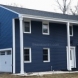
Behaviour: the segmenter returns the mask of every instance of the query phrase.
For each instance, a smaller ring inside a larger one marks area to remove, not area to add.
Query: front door
[[[68,47],[67,47],[67,67],[68,71],[71,65],[71,70],[72,68],[76,68],[76,51],[75,51],[75,47],[72,46],[70,46],[70,53],[68,52]],[[71,54],[69,55],[69,54]],[[70,61],[70,62],[69,61]],[[70,63],[70,64],[69,64]]]
[[[70,63],[71,67],[71,68],[75,68],[76,58],[76,54],[75,56],[76,52],[75,54],[75,48],[71,47],[70,50],[70,61],[71,65]]]

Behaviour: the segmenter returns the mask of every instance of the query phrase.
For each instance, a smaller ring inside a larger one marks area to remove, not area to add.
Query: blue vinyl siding
[[[73,36],[69,39],[71,39],[70,44],[71,42],[71,46],[75,46],[76,48],[76,60],[77,70],[78,68],[78,25],[74,25],[73,28]]]
[[[45,71],[49,71],[51,70],[51,66],[52,66],[52,70],[65,70],[67,69],[67,65],[66,52],[67,40],[67,36],[66,25],[62,24],[50,23],[50,35],[43,35],[42,32],[42,22],[36,21],[32,21],[31,24],[31,32],[33,33],[29,34],[24,33],[24,47],[31,47],[32,62],[30,63],[24,63],[24,71],[26,72],[30,72]],[[20,61],[19,57],[20,59],[19,51],[20,53],[19,38],[19,29],[18,31],[19,27],[19,23],[18,26],[16,28],[16,58],[17,56],[16,62],[17,60],[16,67],[16,72],[19,73],[20,71]],[[43,60],[43,48],[50,48],[50,62],[44,63]]]
[[[15,48],[16,46],[15,50],[16,54],[15,55],[16,61],[15,62],[16,66],[15,64],[16,73],[20,73],[20,33],[19,24],[19,20],[17,20],[19,19],[15,20]]]
[[[8,48],[12,48],[12,19],[18,17],[18,15],[14,13],[0,7],[0,49]]]

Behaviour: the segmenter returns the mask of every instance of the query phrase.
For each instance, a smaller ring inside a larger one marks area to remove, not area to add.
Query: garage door
[[[12,54],[11,50],[8,50],[4,51],[0,51],[0,72],[12,72]]]

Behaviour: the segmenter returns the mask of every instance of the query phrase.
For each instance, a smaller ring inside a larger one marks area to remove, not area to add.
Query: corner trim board
[[[13,74],[15,74],[15,19],[12,19],[12,26],[13,38]]]

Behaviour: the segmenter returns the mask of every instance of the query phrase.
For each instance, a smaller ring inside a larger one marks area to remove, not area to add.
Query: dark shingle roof
[[[58,18],[67,19],[74,20],[78,20],[78,19],[77,15],[69,15],[57,13],[49,12],[36,10],[24,8],[17,7],[5,5],[0,5],[2,6],[17,12],[21,14],[27,14],[41,16],[50,17],[54,18]]]

